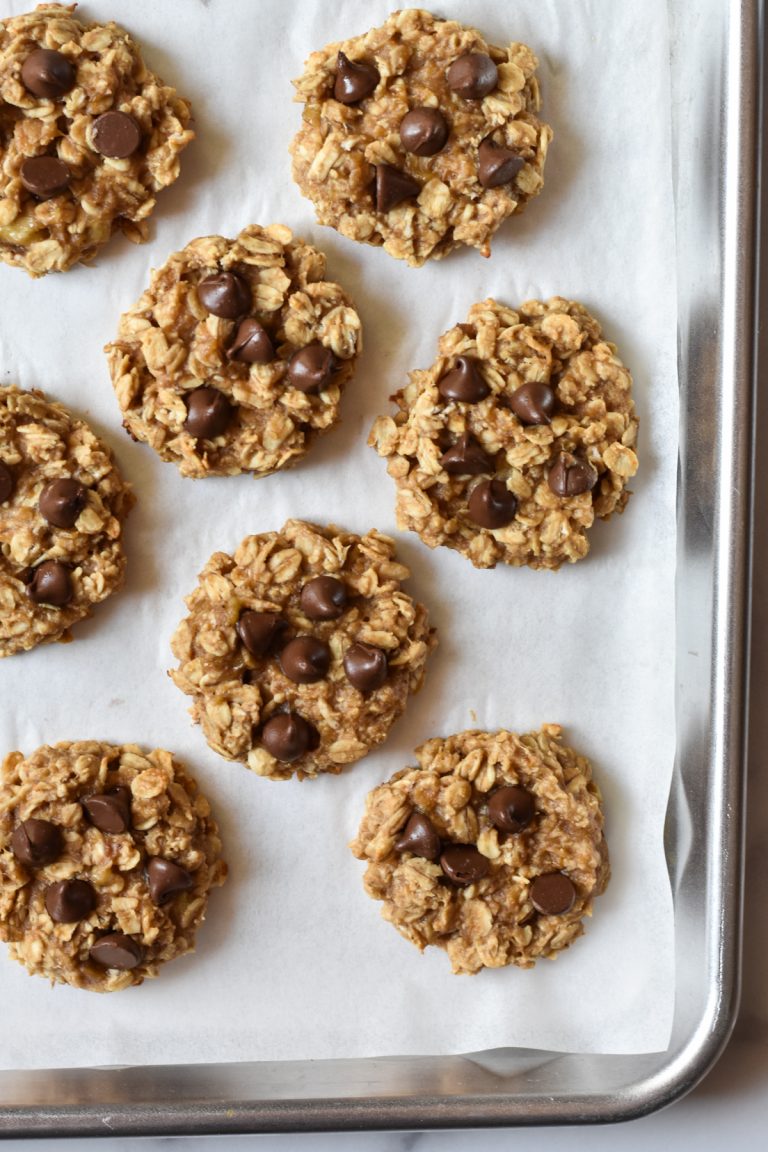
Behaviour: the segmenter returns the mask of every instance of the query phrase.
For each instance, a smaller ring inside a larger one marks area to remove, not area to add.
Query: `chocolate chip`
[[[497,828],[505,832],[516,833],[525,828],[533,818],[534,812],[534,801],[532,795],[519,786],[510,785],[502,787],[494,791],[489,798],[488,805],[488,814],[491,821]]]
[[[314,342],[293,353],[288,363],[287,375],[289,384],[307,394],[315,394],[324,390],[329,383],[336,367],[336,362],[332,352],[318,342]]]
[[[517,499],[502,480],[495,479],[481,482],[473,489],[468,501],[468,510],[473,522],[486,529],[499,529],[514,521],[518,504]]]
[[[452,883],[458,886],[465,886],[476,882],[483,878],[489,871],[489,861],[474,846],[468,845],[453,844],[444,848],[440,858],[440,864],[444,873]]]
[[[310,620],[333,620],[341,616],[348,604],[348,595],[346,585],[340,580],[329,575],[321,575],[310,580],[302,587],[300,598],[301,609]]]
[[[130,787],[119,785],[109,789],[104,793],[93,795],[83,800],[82,804],[92,824],[100,831],[111,834],[118,834],[126,832],[131,826],[131,792]]]
[[[25,88],[35,96],[46,99],[57,99],[71,90],[76,80],[76,69],[68,58],[56,50],[37,48],[27,56],[21,68],[21,81]]]
[[[564,452],[560,454],[548,473],[548,484],[551,490],[558,496],[564,498],[580,495],[590,490],[595,486],[598,477],[596,471],[587,461],[572,454]]]
[[[199,387],[188,394],[186,399],[187,407],[187,417],[183,425],[185,430],[197,439],[213,439],[221,435],[227,430],[233,415],[233,408],[226,396],[217,389],[209,387]]]
[[[50,821],[35,818],[31,818],[18,825],[12,834],[10,844],[13,854],[20,863],[31,868],[41,867],[53,862],[60,856],[63,846],[63,838],[59,827]]]
[[[317,739],[317,731],[297,713],[285,712],[273,716],[264,724],[261,734],[261,741],[269,753],[279,761],[287,763],[294,762],[307,752]]]
[[[227,354],[230,359],[242,362],[262,364],[269,363],[274,357],[274,348],[269,335],[260,322],[253,317],[247,317],[240,322]]]
[[[11,470],[0,460],[0,503],[6,502],[12,493],[14,486],[14,479]]]
[[[402,119],[399,126],[400,140],[405,151],[420,156],[433,156],[444,148],[449,136],[449,126],[439,109],[428,107],[420,107],[411,110]]]
[[[515,152],[505,147],[497,145],[489,139],[481,142],[478,153],[478,178],[482,187],[488,189],[499,187],[512,182],[525,165],[525,160]]]
[[[556,872],[538,876],[532,882],[529,889],[530,897],[535,909],[543,915],[561,915],[570,911],[575,901],[576,893],[574,886],[570,879],[561,872]]]
[[[373,93],[380,80],[380,73],[374,65],[362,61],[358,62],[351,61],[344,53],[340,51],[337,58],[337,71],[334,86],[334,98],[345,105],[354,105]]]
[[[97,117],[91,127],[91,140],[93,148],[102,155],[111,158],[124,159],[136,152],[142,141],[142,131],[140,126],[131,115],[118,111],[110,111]]]
[[[194,882],[191,874],[184,868],[172,861],[159,857],[153,857],[148,860],[146,867],[147,881],[152,902],[157,906],[161,906],[167,903],[177,894],[192,887]]]
[[[61,607],[69,603],[74,594],[69,570],[67,566],[57,560],[50,560],[42,563],[32,570],[27,589],[27,593],[34,602],[57,607]]]
[[[247,610],[240,615],[236,627],[236,631],[247,651],[259,660],[275,653],[284,642],[289,630],[289,624],[276,613]]]
[[[421,184],[408,174],[391,165],[380,164],[375,166],[375,179],[374,198],[377,211],[387,213],[393,208],[405,200],[417,197],[421,191]]]
[[[23,185],[26,189],[39,199],[46,200],[59,195],[67,189],[71,180],[71,173],[65,164],[56,158],[51,156],[30,157],[22,162],[20,170],[20,178]]]
[[[280,653],[279,662],[284,675],[294,682],[300,684],[310,684],[325,678],[330,667],[331,657],[330,649],[324,641],[312,636],[298,636],[287,644]]]
[[[438,391],[444,399],[458,401],[466,403],[477,403],[484,399],[490,392],[490,388],[480,373],[475,358],[467,356],[460,356],[456,358],[455,366],[440,378],[438,382]]]
[[[517,388],[510,396],[508,402],[512,411],[524,425],[549,425],[556,405],[556,395],[552,388],[542,382],[534,381],[529,381]]]
[[[388,666],[386,654],[383,650],[364,642],[357,642],[345,651],[343,661],[345,672],[350,683],[361,692],[366,693],[372,692],[383,685],[386,680],[388,672]]]
[[[112,933],[102,937],[94,943],[89,952],[90,959],[95,963],[105,968],[120,970],[129,970],[138,966],[143,958],[143,950],[140,944],[130,936],[120,933]]]
[[[434,861],[440,856],[441,844],[440,839],[428,818],[419,812],[413,812],[410,817],[394,847],[397,852],[408,851],[416,856]]]
[[[455,444],[446,451],[440,458],[440,464],[447,473],[454,475],[474,475],[495,471],[494,462],[484,450],[478,441],[469,433],[464,433]]]
[[[52,919],[58,923],[73,923],[87,918],[95,908],[97,903],[96,892],[89,882],[81,879],[69,879],[56,882],[48,886],[45,892],[45,906]]]
[[[87,497],[87,489],[79,482],[71,478],[60,478],[50,483],[42,490],[38,503],[39,510],[44,519],[53,526],[65,529],[72,528],[85,505]]]
[[[211,313],[224,319],[236,319],[249,311],[252,304],[251,286],[240,276],[230,271],[210,274],[197,285],[197,294],[202,304]]]
[[[460,57],[450,65],[446,72],[446,79],[449,86],[457,95],[469,100],[480,100],[496,88],[498,84],[498,69],[492,59],[485,53],[469,53]]]

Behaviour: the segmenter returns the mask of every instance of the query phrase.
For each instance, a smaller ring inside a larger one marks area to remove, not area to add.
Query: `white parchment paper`
[[[393,4],[267,0],[134,0],[129,6],[93,0],[81,6],[83,18],[122,18],[143,46],[149,65],[193,101],[199,137],[183,158],[181,181],[160,197],[149,244],[138,248],[116,239],[93,266],[32,283],[21,271],[0,266],[0,380],[42,389],[88,419],[113,448],[139,499],[127,531],[129,570],[126,588],[75,630],[74,644],[46,646],[0,663],[0,749],[31,751],[41,743],[88,738],[169,747],[190,764],[210,797],[223,831],[232,878],[212,898],[196,955],[179,960],[142,987],[104,997],[47,984],[0,956],[1,1062],[5,1068],[463,1052],[503,1046],[632,1053],[662,1049],[668,1042],[673,997],[672,908],[662,846],[662,823],[673,759],[675,479],[677,442],[676,305],[669,115],[668,29],[665,0],[619,3],[591,0],[453,0],[439,12],[481,27],[492,42],[523,39],[539,54],[545,116],[556,129],[543,194],[496,236],[490,261],[469,250],[417,271],[321,227],[291,181],[287,144],[300,123],[290,84],[312,48],[364,31],[385,18]],[[394,486],[365,436],[408,370],[432,362],[437,337],[488,295],[512,304],[555,293],[581,300],[594,311],[634,375],[641,422],[641,467],[626,515],[593,531],[591,557],[556,574],[523,570],[475,571],[464,558],[394,530]],[[441,638],[423,689],[382,749],[339,777],[284,784],[263,780],[213,755],[186,715],[187,702],[167,678],[170,635],[184,611],[182,601],[212,550],[232,550],[245,534],[277,528],[290,516],[392,532],[414,574],[409,589],[428,604]],[[329,253],[329,272],[350,290],[364,319],[366,349],[343,405],[343,425],[324,438],[296,471],[256,481],[249,477],[191,482],[124,435],[101,348],[115,333],[118,315],[140,295],[151,269],[195,236],[280,221]],[[421,955],[387,924],[361,888],[362,867],[348,851],[368,790],[413,759],[413,747],[428,737],[476,726],[529,730],[546,721],[562,723],[568,740],[591,757],[605,798],[613,878],[583,939],[556,961],[456,978],[437,948]],[[28,3],[4,0],[2,15],[21,13]]]

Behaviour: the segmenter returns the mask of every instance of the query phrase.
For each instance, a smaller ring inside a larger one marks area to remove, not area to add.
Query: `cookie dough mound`
[[[539,958],[554,958],[583,932],[582,918],[591,915],[593,898],[603,892],[610,876],[600,794],[586,759],[561,743],[559,725],[544,725],[541,731],[520,736],[510,732],[467,731],[444,739],[432,739],[417,749],[419,767],[404,769],[369,794],[358,837],[350,846],[356,858],[368,861],[363,883],[370,897],[385,902],[381,914],[420,950],[433,944],[446,950],[455,974],[511,965],[530,969]]]
[[[625,485],[639,467],[635,449],[638,424],[631,393],[632,379],[612,344],[602,339],[599,323],[579,304],[557,297],[545,302],[529,301],[515,311],[490,299],[471,307],[466,323],[457,325],[440,338],[437,359],[429,370],[410,372],[410,384],[394,395],[400,411],[392,418],[378,418],[368,440],[388,462],[388,470],[397,483],[397,526],[417,532],[428,546],[444,545],[464,553],[477,568],[493,568],[497,562],[553,569],[586,556],[589,548],[587,532],[596,517],[606,520],[624,508],[630,494]]]
[[[195,931],[204,919],[209,890],[227,877],[218,832],[207,802],[190,774],[165,750],[144,753],[135,745],[113,746],[89,740],[42,747],[27,758],[17,751],[6,757],[0,773],[0,938],[10,944],[10,954],[35,975],[97,992],[116,991],[157,975],[162,964],[194,949]]]
[[[109,450],[82,420],[73,417],[62,405],[47,401],[39,391],[25,392],[13,386],[0,387],[0,656],[8,656],[43,642],[69,638],[69,626],[91,614],[92,608],[122,586],[126,563],[122,542],[123,522],[135,499],[122,479]]]
[[[215,235],[194,240],[152,274],[150,286],[134,307],[121,317],[118,339],[106,348],[112,378],[127,430],[134,438],[150,444],[163,459],[176,463],[183,476],[197,477],[251,472],[261,476],[292,465],[304,455],[315,436],[338,422],[341,393],[353,373],[362,345],[360,318],[341,286],[325,279],[326,259],[322,253],[292,236],[290,229],[279,225],[263,228],[254,225],[244,229],[234,241]]]
[[[418,267],[430,258],[440,258],[458,246],[469,245],[490,256],[490,241],[500,224],[540,192],[551,129],[537,117],[540,104],[535,55],[520,42],[502,48],[487,44],[479,32],[416,8],[394,13],[381,28],[312,53],[295,88],[304,107],[302,127],[292,143],[293,175],[302,193],[314,203],[319,222],[352,239],[381,246],[392,255]]]
[[[36,277],[90,260],[117,229],[137,244],[147,239],[146,220],[153,209],[157,192],[175,181],[179,174],[179,154],[193,138],[189,104],[145,67],[133,38],[116,24],[83,23],[72,16],[76,5],[41,4],[31,13],[0,21],[0,137],[3,146],[0,170],[0,258]]]
[[[178,687],[195,700],[190,714],[199,723],[210,746],[227,759],[241,761],[259,775],[279,779],[312,777],[324,772],[336,774],[381,743],[423,680],[426,660],[436,641],[426,610],[400,588],[410,571],[396,559],[393,541],[373,530],[361,537],[332,526],[325,528],[290,519],[280,531],[247,537],[232,556],[215,552],[200,575],[198,588],[185,600],[191,612],[172,637],[172,651],[181,664],[169,673]]]

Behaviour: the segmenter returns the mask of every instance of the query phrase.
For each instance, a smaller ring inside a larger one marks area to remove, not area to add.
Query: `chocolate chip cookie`
[[[40,391],[25,392],[12,385],[0,388],[0,656],[8,656],[47,641],[69,638],[69,626],[91,614],[92,608],[122,586],[126,563],[122,542],[123,522],[135,500],[121,477],[109,450],[83,421],[72,416],[63,406],[46,400]]]
[[[228,759],[241,761],[257,774],[275,779],[337,773],[381,743],[424,677],[426,658],[437,641],[425,608],[401,590],[410,570],[396,560],[393,540],[373,530],[361,537],[332,526],[325,528],[290,519],[280,531],[247,537],[232,556],[216,552],[200,574],[198,588],[186,600],[190,612],[172,638],[172,652],[181,663],[169,673],[178,687],[195,700],[191,712],[213,750]]]
[[[73,16],[76,5],[40,4],[33,12],[0,21],[0,139],[4,159],[0,171],[0,258],[36,277],[90,260],[117,229],[136,243],[147,239],[147,218],[153,209],[158,191],[174,182],[179,174],[179,155],[192,139],[190,105],[147,69],[131,36],[116,24],[83,23]]]
[[[362,36],[332,44],[311,54],[296,85],[297,99],[304,104],[302,127],[292,143],[293,175],[302,193],[314,203],[318,220],[350,238],[378,246],[416,267],[461,245],[473,246],[488,257],[492,235],[506,218],[520,211],[542,189],[544,163],[553,131],[537,117],[540,105],[535,56],[525,44],[489,45],[478,31],[415,8],[394,12],[384,25]]]
[[[160,965],[194,949],[195,931],[203,921],[210,889],[224,882],[227,870],[209,804],[186,769],[166,750],[144,752],[134,745],[113,746],[91,740],[42,747],[27,758],[15,751],[5,758],[0,774],[0,939],[10,943],[10,954],[34,974],[96,992],[116,991],[158,974]]]
[[[370,897],[385,902],[381,914],[420,950],[433,944],[446,950],[455,974],[510,965],[530,969],[539,958],[553,958],[584,932],[582,918],[591,915],[593,898],[603,892],[610,876],[600,794],[587,759],[561,743],[559,725],[544,725],[541,731],[520,736],[508,731],[468,731],[443,739],[431,739],[416,750],[419,767],[405,768],[369,794],[361,827],[350,848],[358,859],[369,861],[363,882]]]
[[[151,275],[151,283],[136,305],[121,317],[118,338],[106,348],[112,380],[124,418],[124,425],[133,438],[150,444],[163,459],[175,462],[183,476],[197,477],[251,472],[263,476],[298,462],[316,436],[338,422],[341,393],[353,373],[362,345],[360,318],[341,286],[325,279],[326,259],[320,251],[292,237],[290,229],[279,225],[263,228],[254,225],[244,229],[234,241],[215,235],[194,240]]]
[[[587,532],[596,517],[606,520],[624,509],[630,493],[626,485],[639,466],[635,451],[638,423],[632,398],[632,379],[613,346],[602,338],[599,324],[582,305],[557,297],[546,302],[530,301],[515,310],[490,299],[471,307],[466,323],[456,325],[440,338],[437,359],[430,369],[410,372],[410,383],[394,396],[399,412],[375,421],[369,441],[388,462],[388,470],[397,483],[397,526],[417,532],[428,546],[444,545],[465,554],[477,568],[493,568],[497,562],[553,569],[586,556],[589,546]]]

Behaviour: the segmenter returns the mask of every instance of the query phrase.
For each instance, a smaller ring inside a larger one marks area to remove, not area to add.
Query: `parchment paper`
[[[490,41],[525,40],[539,54],[545,116],[556,129],[543,194],[497,235],[490,261],[471,250],[418,270],[320,228],[291,180],[287,144],[300,123],[290,84],[311,49],[379,24],[392,8],[391,0],[348,3],[223,0],[134,0],[129,6],[93,0],[80,8],[86,19],[122,18],[141,43],[151,67],[193,101],[199,138],[183,157],[181,181],[160,197],[149,245],[113,241],[94,266],[32,283],[21,271],[0,266],[0,379],[42,389],[86,417],[113,447],[139,498],[127,531],[127,586],[75,632],[72,645],[47,645],[0,664],[1,750],[30,750],[47,741],[93,738],[171,748],[193,768],[214,806],[223,831],[232,877],[212,898],[196,955],[175,962],[142,987],[103,997],[46,983],[0,955],[1,1063],[9,1068],[464,1052],[505,1045],[624,1054],[663,1049],[668,1041],[673,997],[672,908],[662,846],[663,817],[673,759],[675,480],[677,443],[676,304],[670,144],[668,30],[665,0],[608,4],[587,0],[455,0],[438,11],[482,28]],[[634,375],[641,422],[641,467],[626,515],[593,530],[591,557],[556,574],[508,569],[476,572],[463,557],[394,530],[394,483],[364,440],[408,369],[430,364],[438,336],[489,294],[511,304],[554,293],[581,300],[596,313]],[[413,574],[409,589],[428,603],[441,638],[424,687],[383,748],[337,778],[281,783],[263,780],[213,755],[186,715],[187,702],[168,679],[169,638],[210,552],[233,549],[245,534],[278,528],[289,515],[394,533]],[[348,287],[364,319],[366,349],[343,405],[343,424],[321,441],[296,471],[257,481],[247,476],[192,482],[124,435],[101,349],[147,281],[149,270],[193,237],[280,220],[329,253],[330,274]],[[385,923],[361,887],[362,866],[348,852],[368,790],[413,759],[413,747],[430,736],[477,726],[529,730],[546,721],[562,723],[568,740],[591,757],[605,798],[613,879],[582,939],[555,962],[455,978],[441,950],[420,954]],[[20,13],[29,5],[5,0],[3,15]]]

